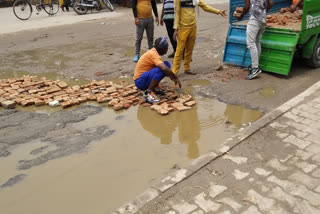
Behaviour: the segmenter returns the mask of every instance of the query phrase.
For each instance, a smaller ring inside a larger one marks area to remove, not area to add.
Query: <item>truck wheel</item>
[[[311,58],[307,59],[307,64],[311,67],[315,68],[319,68],[320,66],[320,38],[318,38],[314,48],[314,50]]]

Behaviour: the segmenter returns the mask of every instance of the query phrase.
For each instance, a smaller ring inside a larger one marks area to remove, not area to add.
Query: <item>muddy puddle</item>
[[[116,112],[102,104],[103,110],[96,114],[91,115],[82,121],[70,124],[65,127],[66,132],[75,130],[79,132],[106,125],[115,132],[107,137],[94,141],[87,145],[85,151],[73,153],[69,155],[57,158],[52,158],[42,164],[34,166],[24,170],[16,168],[22,160],[31,160],[35,158],[45,158],[47,154],[56,149],[57,144],[53,144],[48,141],[37,139],[10,147],[10,154],[6,157],[0,157],[0,199],[1,213],[12,214],[38,214],[75,213],[79,214],[98,213],[109,213],[134,197],[145,189],[150,181],[158,177],[175,165],[185,167],[192,160],[207,152],[231,136],[237,133],[239,129],[247,126],[261,117],[263,113],[232,105],[227,105],[216,100],[197,95],[197,91],[203,86],[210,85],[208,80],[193,80],[185,83],[184,92],[193,94],[198,104],[190,110],[182,112],[174,112],[167,116],[162,116],[156,113],[149,108],[141,106],[136,106],[126,110]],[[62,109],[44,107],[42,109],[26,107],[18,110],[30,112],[39,111],[50,113]],[[67,79],[63,76],[53,76],[47,78],[60,78],[70,84],[82,84],[81,80]],[[1,78],[10,78],[2,74]],[[62,111],[71,111],[70,108]],[[92,102],[91,105],[98,105]]]

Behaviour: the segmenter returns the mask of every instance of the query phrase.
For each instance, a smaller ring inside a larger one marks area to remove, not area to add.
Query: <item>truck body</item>
[[[320,67],[320,41],[319,37],[320,31],[320,0],[304,0],[304,3],[302,13],[302,21],[297,26],[293,27],[288,26],[284,27],[267,27],[262,37],[261,43],[262,49],[259,65],[262,70],[284,75],[288,75],[290,71],[293,59],[295,54],[299,55],[307,61],[309,65],[316,67]],[[226,63],[240,66],[247,67],[251,64],[250,52],[247,47],[246,42],[246,25],[239,21],[232,15],[237,7],[244,7],[245,0],[229,0],[230,5],[229,9],[230,13],[229,21],[230,25],[226,41],[223,60]],[[280,9],[288,7],[292,4],[292,0],[273,0],[274,4],[273,8],[267,13],[270,14],[280,12]],[[245,15],[244,20],[249,18],[248,14]]]

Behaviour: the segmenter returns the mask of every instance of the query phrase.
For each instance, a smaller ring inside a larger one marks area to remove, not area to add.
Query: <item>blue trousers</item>
[[[158,67],[156,67],[152,69],[143,73],[139,78],[135,80],[135,84],[138,89],[140,90],[144,90],[148,89],[148,88],[150,84],[152,79],[156,79],[155,80],[160,82],[165,76],[165,73]],[[164,61],[165,64],[170,68],[172,67],[168,61]]]

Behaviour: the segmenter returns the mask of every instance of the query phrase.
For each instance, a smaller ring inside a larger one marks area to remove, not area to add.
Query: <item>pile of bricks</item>
[[[141,93],[134,84],[117,84],[103,80],[99,81],[94,80],[89,84],[78,86],[80,85],[68,86],[65,82],[58,80],[54,81],[44,78],[40,78],[36,76],[24,76],[21,78],[17,78],[2,80],[0,80],[0,106],[7,108],[15,108],[15,105],[27,106],[32,105],[39,106],[48,105],[52,106],[51,103],[58,103],[62,108],[66,108],[75,105],[88,101],[95,101],[99,103],[106,103],[115,110],[128,109],[132,105],[134,106],[140,104],[146,106],[150,106],[160,114],[165,115],[175,110],[180,111],[189,109],[196,104],[191,95],[180,95],[171,90],[161,97],[160,102],[152,105],[148,103],[141,97]]]
[[[290,12],[290,10],[286,8],[282,8],[280,13],[273,14],[271,15],[267,15],[267,24],[272,24],[282,26],[287,26],[293,23],[297,23],[302,21],[302,15],[301,11],[295,11],[294,13]]]
[[[267,15],[267,21],[266,21],[269,26],[285,26],[289,25],[293,23],[297,23],[302,21],[302,12],[300,11],[291,12],[291,10],[288,6],[287,8],[282,8],[279,13],[276,13],[271,15]],[[240,17],[242,12],[243,12],[243,8],[241,7],[237,7],[233,14],[234,17]]]

